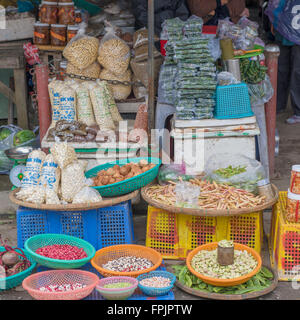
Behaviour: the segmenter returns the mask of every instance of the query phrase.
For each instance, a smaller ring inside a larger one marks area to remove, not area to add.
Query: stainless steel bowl
[[[35,149],[34,148],[29,146],[24,146],[26,147],[19,147],[13,148],[6,150],[5,151],[6,156],[11,159],[19,160],[23,160],[27,158],[30,152],[31,152]]]

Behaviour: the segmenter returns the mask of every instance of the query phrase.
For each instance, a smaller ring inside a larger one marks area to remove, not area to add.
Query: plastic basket
[[[225,86],[217,86],[216,93],[216,106],[214,110],[214,118],[219,119],[228,119],[248,117],[253,116],[254,114],[251,108],[250,97],[249,98],[248,88],[246,83],[239,83],[241,84],[236,84]]]
[[[176,281],[176,276],[173,274],[169,272],[165,271],[153,271],[139,276],[138,276],[137,280],[139,281],[138,285],[141,291],[145,294],[149,296],[160,296],[165,295],[173,288],[174,284]],[[167,278],[171,280],[171,282],[170,286],[165,287],[161,288],[157,288],[147,287],[141,284],[140,281],[142,281],[142,280],[147,278],[151,278],[152,277],[162,277]]]
[[[96,287],[96,290],[105,298],[109,300],[123,300],[127,299],[132,296],[138,285],[138,281],[134,278],[128,277],[109,277],[107,278],[101,279]],[[105,288],[104,285],[115,283],[119,283],[120,282],[127,282],[131,284],[131,286],[123,288]]]
[[[105,277],[120,276],[127,276],[136,278],[141,274],[156,270],[160,266],[162,262],[162,257],[160,253],[153,249],[149,248],[139,245],[117,245],[104,248],[97,251],[94,257],[91,261],[92,266],[102,275]],[[126,256],[133,256],[138,257],[145,258],[151,261],[153,265],[151,268],[146,269],[138,271],[126,272],[120,272],[112,271],[102,268],[102,265],[106,263],[111,260],[117,259]]]
[[[285,218],[285,213],[287,198],[287,192],[279,192],[279,198],[277,203],[273,207],[272,213],[271,230],[269,238],[269,245],[271,265],[277,270],[279,280],[286,281],[300,280],[300,267],[299,269],[300,261],[300,223],[294,223],[288,222]]]
[[[41,234],[32,237],[25,241],[25,248],[28,252],[32,259],[41,265],[46,266],[50,268],[57,269],[72,269],[79,268],[87,263],[94,257],[95,253],[95,248],[91,244],[84,240],[74,237],[66,235],[56,234]],[[55,244],[66,244],[76,246],[80,248],[83,248],[87,255],[87,257],[82,259],[74,260],[65,260],[53,259],[39,255],[35,251],[39,248],[49,245],[53,245]]]
[[[24,280],[22,284],[24,289],[34,298],[38,300],[78,300],[83,299],[89,295],[94,289],[99,281],[99,279],[97,275],[93,273],[85,271],[79,270],[50,270],[52,271],[39,272],[28,277]],[[65,292],[47,292],[38,290],[42,287],[53,285],[75,284],[80,283],[86,285],[84,288],[76,290]]]
[[[189,252],[201,245],[226,239],[249,246],[260,254],[263,241],[263,219],[262,212],[252,213],[235,216],[204,217],[172,213],[161,209],[148,206],[147,225],[146,242],[146,246],[154,249],[160,252],[164,259],[185,259]]]
[[[224,279],[212,278],[204,275],[198,272],[191,267],[191,262],[193,258],[196,254],[202,250],[208,250],[208,251],[216,249],[219,243],[217,242],[212,243],[200,246],[189,253],[187,257],[186,262],[189,271],[201,280],[206,283],[216,286],[223,286],[225,287],[238,285],[243,283],[247,281],[260,271],[262,263],[261,257],[258,253],[249,247],[244,245],[235,243],[233,248],[236,250],[245,250],[253,256],[257,260],[257,265],[255,269],[248,274],[243,276],[232,279]]]
[[[114,206],[84,211],[63,212],[61,211],[41,210],[19,207],[17,211],[17,231],[18,247],[24,247],[25,241],[29,238],[36,235],[50,233],[65,234],[86,240],[97,250],[107,246],[121,244],[130,244],[134,242],[133,222],[131,201],[127,201]]]
[[[117,164],[121,166],[131,162],[137,163],[141,160],[146,160],[150,163],[156,164],[155,167],[137,176],[125,180],[120,182],[105,186],[93,187],[95,189],[104,197],[108,197],[117,196],[129,193],[139,189],[145,186],[153,181],[157,177],[160,165],[161,165],[161,160],[158,158],[138,157],[140,158],[133,158],[123,159],[98,166],[86,172],[86,177],[88,178],[95,177],[100,170],[106,170],[111,167]]]
[[[22,249],[25,255],[30,262],[31,266],[25,270],[17,274],[7,277],[4,278],[0,277],[0,292],[3,291],[11,289],[20,285],[24,279],[30,275],[33,271],[36,266],[36,262],[32,259],[27,251],[28,250]],[[1,252],[5,251],[5,247],[0,247],[0,252]],[[20,253],[22,253],[19,249],[15,249]],[[19,258],[23,260],[23,259],[24,258],[20,257]]]

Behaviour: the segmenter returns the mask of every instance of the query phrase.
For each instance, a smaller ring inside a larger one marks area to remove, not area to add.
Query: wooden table
[[[0,80],[0,93],[1,93],[16,105],[17,113],[17,121],[18,125],[24,129],[28,129],[28,115],[27,94],[26,67],[26,63],[24,55],[23,46],[24,41],[12,41],[14,42],[1,43],[0,48],[0,69],[13,69],[14,79],[14,83],[15,91],[12,90],[2,82]]]

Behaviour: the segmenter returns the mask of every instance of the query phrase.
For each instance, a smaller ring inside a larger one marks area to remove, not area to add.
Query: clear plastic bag
[[[193,178],[193,176],[187,175],[186,174],[186,167],[184,163],[182,164],[177,164],[171,163],[173,164],[162,165],[160,168],[158,176],[158,181],[160,185],[164,185],[167,184],[171,181],[172,182],[187,181]]]
[[[90,203],[101,202],[102,200],[102,198],[98,191],[90,187],[84,187],[74,196],[72,204],[81,203]]]
[[[114,28],[109,26],[110,27],[106,27],[106,34],[102,39],[100,43],[99,49],[98,62],[105,68],[109,70],[113,73],[117,75],[121,75],[125,73],[129,66],[130,58],[130,49],[126,42],[119,38],[116,34]]]
[[[265,178],[265,171],[262,165],[259,161],[249,158],[243,155],[239,155],[227,153],[220,153],[212,156],[207,160],[205,171],[208,179],[215,181],[218,183],[223,183],[257,194],[257,182]],[[221,168],[222,172],[219,172]]]
[[[234,75],[232,73],[224,71],[217,74],[217,77],[218,85],[223,86],[231,85],[232,84],[236,84],[240,82],[234,77]]]
[[[176,205],[181,207],[185,207],[194,208],[198,207],[198,199],[201,191],[199,186],[196,186],[188,182],[184,181],[185,182],[180,182],[176,184],[175,190],[176,198]]]
[[[265,80],[257,84],[247,84],[251,103],[252,106],[257,106],[262,105],[262,106],[269,101],[272,97],[274,93],[274,90],[271,83],[269,78],[266,74],[265,79]]]
[[[11,124],[12,125],[6,125],[0,126],[0,150],[6,150],[13,147],[13,143],[14,135],[18,132],[22,130],[20,127],[16,126]]]

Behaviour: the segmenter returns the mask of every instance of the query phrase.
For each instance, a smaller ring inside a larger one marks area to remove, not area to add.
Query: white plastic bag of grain
[[[55,143],[50,149],[51,154],[53,155],[54,159],[58,164],[60,168],[60,169],[64,169],[67,166],[78,159],[77,158],[75,151],[73,147],[69,146],[67,142],[63,142],[61,143]]]
[[[132,73],[131,73],[130,69],[126,70],[123,74],[116,75],[107,69],[103,69],[100,74],[99,78],[102,80],[115,80],[123,82],[126,81],[131,82]],[[127,99],[130,94],[132,90],[132,86],[130,85],[114,84],[109,84],[110,87],[113,93],[113,97],[117,100],[120,100]]]
[[[53,205],[59,205],[60,203],[59,197],[58,197],[57,193],[53,192],[55,191],[47,188],[45,191],[45,200],[46,204]]]
[[[92,64],[97,60],[99,45],[99,41],[97,38],[88,36],[85,34],[86,24],[82,23],[75,37],[71,39],[71,40],[63,50],[63,55],[68,61],[68,63],[72,63],[76,67],[81,70],[85,69]]]
[[[116,129],[109,107],[109,101],[108,92],[106,88],[106,83],[104,82],[98,82],[99,85],[97,87],[90,89],[90,95],[93,107],[93,109],[96,121],[99,126],[101,131],[114,130]]]
[[[96,122],[93,110],[93,108],[89,93],[89,89],[85,86],[84,85],[80,85],[76,90],[77,110],[77,119],[82,122],[89,126],[93,126],[96,125]]]
[[[39,180],[39,185],[43,187],[47,190],[47,189],[52,190],[57,194],[58,190],[60,179],[60,169],[58,168],[58,164],[55,160],[53,155],[52,154],[48,154],[44,160],[42,167],[40,181]]]
[[[77,120],[76,111],[76,95],[75,90],[71,87],[64,84],[60,85],[59,85],[58,91],[60,96],[59,119],[60,120],[75,121]]]
[[[74,196],[72,204],[80,203],[92,203],[101,202],[102,200],[102,198],[98,191],[90,187],[85,187],[82,189]]]
[[[86,186],[85,182],[84,167],[80,162],[76,161],[66,166],[63,170],[62,168],[61,181],[61,185],[62,199],[68,202],[72,202],[75,195],[85,186]]]
[[[39,149],[32,151],[28,156],[26,163],[26,167],[24,171],[23,176],[21,187],[24,188],[33,187],[38,186],[40,179],[42,167],[45,157],[46,159],[46,154],[42,151]]]
[[[105,68],[109,70],[113,73],[117,75],[123,75],[128,68],[130,60],[130,49],[126,42],[121,39],[117,37],[115,31],[113,27],[106,27],[106,34],[102,39],[100,43],[99,50],[98,62]]]
[[[63,82],[64,81],[57,80],[53,80],[48,84],[48,88],[50,100],[52,111],[52,122],[50,127],[54,127],[56,123],[60,118],[59,119],[60,111],[60,98],[59,89],[61,84],[62,86]]]
[[[38,186],[36,187],[35,187],[33,192],[32,193],[26,200],[28,202],[37,204],[41,204],[45,203],[46,194],[45,189],[44,187]]]
[[[82,70],[78,68],[74,65],[72,63],[68,63],[66,70],[67,73],[79,76],[87,77],[91,78],[95,78],[95,79],[99,78],[99,76],[101,69],[100,64],[96,61],[90,65],[86,68]]]

